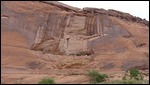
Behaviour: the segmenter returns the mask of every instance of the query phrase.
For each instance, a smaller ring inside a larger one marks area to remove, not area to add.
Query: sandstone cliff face
[[[34,1],[27,2],[11,1],[7,2],[3,1],[1,4],[1,22],[2,27],[1,30],[3,32],[11,31],[9,32],[19,32],[27,39],[30,50],[41,51],[44,53],[47,53],[63,55],[75,55],[79,56],[84,55],[93,55],[110,54],[129,53],[129,55],[133,52],[136,53],[131,55],[135,55],[137,53],[141,53],[142,56],[144,52],[148,53],[148,50],[144,51],[140,51],[144,46],[147,50],[148,45],[149,47],[148,40],[148,30],[149,26],[149,22],[140,18],[133,16],[129,14],[120,12],[113,10],[108,10],[92,8],[83,8],[85,9],[72,8],[60,3],[56,2],[42,2]],[[141,28],[136,29],[134,24],[138,23]],[[126,26],[130,24],[130,27]],[[138,47],[140,50],[137,51]],[[140,31],[133,31],[138,30]]]
[[[1,79],[2,83],[36,83],[42,79],[46,77],[51,77],[55,79],[56,83],[89,83],[88,77],[86,75],[88,70],[94,69],[107,74],[113,77],[113,79],[122,79],[124,71],[135,67],[142,70],[146,72],[144,78],[148,79],[149,77],[149,22],[140,18],[132,16],[132,15],[113,10],[108,10],[93,8],[85,8],[81,9],[69,6],[58,2],[52,1],[2,1],[1,4],[1,53],[1,75],[2,73]]]

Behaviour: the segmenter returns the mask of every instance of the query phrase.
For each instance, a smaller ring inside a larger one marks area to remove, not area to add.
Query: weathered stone
[[[43,52],[43,53],[62,54],[70,55],[71,54],[77,54],[81,52],[88,52],[92,50],[94,54],[99,54],[99,50],[101,52],[109,52],[115,48],[115,47],[108,48],[104,48],[105,44],[108,44],[115,43],[116,39],[120,37],[128,38],[132,37],[132,33],[130,33],[127,29],[111,20],[110,16],[116,17],[122,19],[124,19],[128,21],[135,22],[146,23],[145,20],[135,17],[127,13],[125,13],[113,10],[107,10],[95,8],[84,8],[81,10],[77,8],[66,5],[58,2],[53,1],[31,2],[33,1],[29,2],[2,2],[2,12],[1,16],[2,20],[2,31],[17,31],[23,34],[27,39],[32,50],[39,50]],[[119,47],[115,49],[118,52],[124,52],[124,50],[126,50]]]
[[[128,70],[132,68],[137,68],[141,70],[148,70],[149,68],[149,63],[148,65],[149,61],[145,60],[147,61],[141,62],[143,61],[129,61],[123,62],[122,66],[120,67],[124,70]]]
[[[99,69],[111,69],[115,67],[116,66],[112,63],[107,63],[109,64],[106,64]]]
[[[113,10],[109,10],[94,8],[88,8],[80,9],[63,4],[58,2],[52,1],[1,1],[1,54],[1,71],[2,76],[1,77],[2,83],[16,83],[29,83],[37,83],[39,80],[41,78],[52,75],[55,80],[56,78],[56,83],[85,83],[89,83],[89,80],[86,75],[88,70],[94,69],[98,71],[110,74],[115,74],[113,78],[121,79],[124,72],[122,72],[131,68],[137,68],[143,70],[145,74],[144,79],[148,80],[149,72],[148,74],[149,68],[149,21],[147,21],[129,14]]]

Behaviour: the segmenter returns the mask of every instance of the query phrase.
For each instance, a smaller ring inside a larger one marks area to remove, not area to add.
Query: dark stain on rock
[[[106,64],[99,69],[111,69],[115,67],[116,66],[112,63],[107,63],[109,64]]]

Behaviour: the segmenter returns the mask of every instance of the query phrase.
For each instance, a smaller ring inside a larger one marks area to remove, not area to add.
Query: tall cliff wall
[[[47,1],[41,2],[35,1],[25,2],[17,2],[13,1],[7,2],[3,1],[1,4],[2,9],[1,7],[2,12],[1,15],[1,19],[2,31],[17,31],[23,34],[27,39],[30,46],[30,49],[35,50],[39,50],[45,53],[59,54],[61,55],[65,54],[69,55],[80,54],[99,54],[99,52],[104,53],[113,53],[112,51],[116,49],[121,49],[125,50],[127,46],[125,45],[116,46],[112,46],[108,48],[104,48],[106,44],[116,43],[116,40],[120,37],[130,38],[134,35],[125,27],[115,22],[113,22],[112,18],[117,18],[128,22],[144,24],[142,25],[149,27],[149,22],[140,18],[132,16],[132,15],[113,10],[108,10],[92,8],[83,8],[82,10],[77,8],[71,7],[68,6],[58,2],[53,2]]]

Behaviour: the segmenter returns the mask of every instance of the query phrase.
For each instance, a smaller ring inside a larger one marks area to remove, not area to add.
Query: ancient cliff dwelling
[[[132,15],[111,9],[107,10],[100,8],[90,8],[86,7],[82,9],[63,4],[59,2],[53,1],[1,1],[1,47],[1,57],[2,61],[1,66],[2,72],[1,81],[4,83],[13,83],[22,81],[22,83],[34,83],[45,76],[51,76],[54,77],[58,83],[85,83],[88,79],[84,75],[88,69],[96,69],[103,72],[112,71],[112,72],[125,71],[128,69],[135,67],[139,68],[141,70],[149,70],[149,21],[136,17]],[[72,77],[66,76],[71,73],[78,78],[74,79],[72,75]],[[34,79],[30,82],[29,77]],[[37,76],[35,80],[33,75]],[[60,75],[65,78],[60,78]],[[14,75],[14,78],[10,77]],[[73,80],[69,80],[70,77]],[[14,80],[17,79],[18,81]]]

